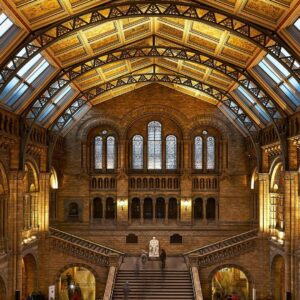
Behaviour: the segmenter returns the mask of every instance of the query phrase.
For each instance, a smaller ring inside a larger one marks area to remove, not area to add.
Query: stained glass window
[[[161,136],[161,125],[158,121],[153,121],[148,124],[148,169],[161,169],[162,165],[162,153],[161,149],[162,145]]]
[[[115,167],[115,138],[112,136],[108,136],[107,139],[107,169],[114,169]]]
[[[103,145],[103,141],[101,136],[96,136],[94,140],[94,155],[95,169],[102,169],[102,161]]]
[[[177,145],[176,136],[172,135],[168,135],[166,139],[166,169],[176,169],[177,165]]]
[[[143,169],[143,137],[140,135],[136,135],[133,137],[132,152],[132,165],[133,169]]]
[[[194,168],[197,169],[203,169],[203,140],[201,136],[196,136],[194,140]]]
[[[215,138],[211,136],[210,135],[207,139],[207,145],[206,143],[207,149],[207,170],[213,170],[215,167]]]

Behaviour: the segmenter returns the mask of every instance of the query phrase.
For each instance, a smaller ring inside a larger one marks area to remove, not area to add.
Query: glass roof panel
[[[3,13],[0,13],[0,38],[3,37],[6,32],[13,26],[13,22]]]

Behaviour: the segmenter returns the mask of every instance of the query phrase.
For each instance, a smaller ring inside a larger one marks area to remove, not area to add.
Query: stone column
[[[9,178],[9,187],[8,216],[7,229],[8,227],[8,247],[11,252],[12,250],[12,257],[9,262],[8,275],[8,279],[10,283],[11,281],[10,287],[11,289],[7,291],[8,293],[8,299],[14,299],[14,294],[16,290],[22,291],[22,244],[23,218],[23,181],[24,173],[21,171],[10,171]],[[25,295],[21,295],[21,299],[26,296]]]
[[[180,220],[180,200],[177,200],[177,224],[179,224]]]
[[[202,205],[203,209],[203,221],[206,225],[207,224],[206,209],[207,203],[207,199],[205,199],[207,198],[203,199],[203,204],[202,202],[203,207]]]
[[[144,224],[144,199],[140,199],[140,224]]]
[[[295,261],[294,252],[297,248],[297,233],[299,218],[298,189],[298,171],[286,171],[284,177],[284,182],[285,186],[284,191],[284,230],[285,228],[284,237],[284,245],[286,257],[285,274],[285,288],[286,292],[291,292],[295,295],[295,289],[297,285],[296,281],[296,277],[297,267],[295,270]]]
[[[167,226],[168,222],[169,216],[168,214],[169,200],[167,199],[165,199],[165,218],[164,222]]]
[[[104,224],[106,223],[106,200],[104,197],[103,202],[102,208],[103,206],[102,216],[101,223]]]
[[[130,201],[133,201],[128,199],[128,224],[131,224],[132,222],[132,208],[131,210],[132,206],[132,202]]]
[[[270,202],[269,187],[269,174],[267,173],[260,173],[258,174],[259,186],[259,229],[262,234],[265,235],[269,234],[270,230],[269,226],[270,222],[270,205],[269,200]]]
[[[39,230],[43,232],[47,232],[48,231],[49,223],[49,204],[50,184],[50,173],[48,172],[40,172],[39,177],[39,186],[38,205],[39,215],[38,219],[39,225]]]
[[[152,223],[155,224],[156,222],[156,208],[155,210],[156,206],[156,200],[154,199],[152,199],[152,203],[153,215]]]

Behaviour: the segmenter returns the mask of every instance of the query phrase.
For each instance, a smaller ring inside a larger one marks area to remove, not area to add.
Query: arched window
[[[101,198],[97,198],[99,197],[93,199],[93,217],[94,219],[98,219],[102,218],[102,212],[103,210]]]
[[[148,124],[148,169],[161,169],[162,167],[162,150],[161,131],[161,125],[158,121],[153,121]]]
[[[203,168],[203,140],[201,136],[196,136],[194,140],[194,168],[200,170],[204,169]]]
[[[115,138],[112,136],[108,136],[107,139],[107,169],[114,169],[115,167]]]
[[[173,170],[177,168],[177,141],[176,136],[172,135],[168,135],[166,139],[166,169]]]
[[[208,136],[207,139],[206,143],[207,149],[207,170],[211,170],[215,169],[215,138],[211,136]]]
[[[136,135],[133,137],[132,144],[132,168],[135,169],[143,169],[143,137],[140,135]]]
[[[102,161],[103,145],[103,141],[101,136],[96,136],[94,139],[94,165],[95,169],[102,169],[103,165],[102,166]]]

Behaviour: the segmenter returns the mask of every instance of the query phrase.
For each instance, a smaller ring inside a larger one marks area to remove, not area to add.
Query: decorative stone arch
[[[25,166],[27,165],[32,169],[34,177],[35,191],[36,192],[40,191],[39,190],[39,169],[37,164],[35,160],[28,158],[25,162]]]
[[[271,272],[270,276],[271,280],[271,292],[273,299],[277,300],[281,300],[285,295],[285,271],[286,261],[285,256],[277,253],[275,254],[274,254],[270,261],[271,261]],[[284,270],[279,269],[281,266],[280,265],[282,262]],[[281,291],[281,296],[280,294]]]
[[[224,121],[216,118],[214,115],[210,114],[201,114],[191,120],[190,123],[190,127],[189,136],[192,136],[193,133],[198,127],[203,126],[207,126],[212,127],[219,131],[221,134],[221,139],[222,139],[226,138],[228,141],[229,137],[228,132],[231,130],[228,126],[227,122]]]
[[[183,139],[187,136],[186,125],[189,121],[186,116],[181,113],[177,110],[168,106],[164,105],[157,105],[153,106],[147,105],[146,106],[140,107],[132,110],[127,114],[127,118],[125,121],[124,128],[122,132],[122,136],[127,136],[127,133],[132,125],[137,121],[145,117],[150,116],[165,116],[174,122],[181,131]]]
[[[7,299],[7,291],[6,284],[4,279],[0,274],[0,291],[1,299]]]
[[[93,267],[85,263],[81,263],[77,262],[79,263],[72,263],[65,265],[57,272],[53,280],[53,282],[56,286],[56,297],[58,298],[59,293],[59,289],[58,289],[60,278],[63,273],[70,268],[79,267],[85,268],[86,269],[92,273],[95,279],[95,283],[96,297],[97,299],[97,294],[98,296],[100,292],[100,288],[99,290],[101,280],[98,274]]]
[[[106,126],[110,127],[113,131],[115,131],[118,138],[120,139],[122,138],[122,134],[120,129],[117,125],[117,123],[121,121],[119,120],[114,120],[100,116],[93,116],[81,124],[76,133],[76,135],[81,142],[85,144],[88,135],[91,130],[99,126]]]
[[[36,256],[31,252],[27,252],[27,253],[23,255],[22,262],[22,281],[24,281],[22,290],[22,297],[27,297],[27,294],[30,294],[37,289],[38,278],[38,274],[37,261]]]
[[[275,158],[272,163],[269,170],[270,182],[270,190],[273,190],[274,188],[275,180],[277,180],[276,176],[278,171],[280,171],[280,167],[284,168],[284,163],[282,162],[282,158],[279,156]],[[284,186],[280,187],[279,188],[284,188],[282,187]],[[278,189],[278,187],[276,188]]]
[[[209,287],[209,291],[211,294],[212,288],[212,281],[215,274],[220,270],[226,268],[234,268],[238,269],[244,273],[247,279],[249,284],[249,288],[248,295],[249,299],[251,299],[250,294],[251,296],[251,292],[255,286],[255,283],[251,274],[249,270],[248,272],[248,269],[241,265],[235,264],[223,264],[216,267],[210,272],[208,277]]]

